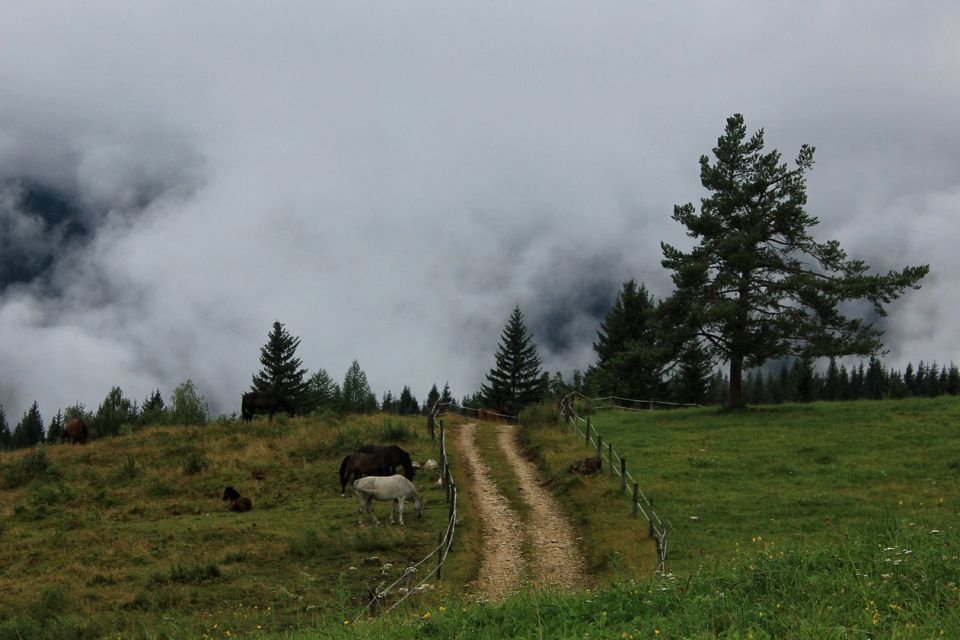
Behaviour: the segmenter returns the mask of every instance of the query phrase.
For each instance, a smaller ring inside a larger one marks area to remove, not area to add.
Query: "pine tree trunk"
[[[729,403],[728,407],[732,409],[739,409],[745,406],[742,396],[742,384],[743,362],[742,356],[732,357],[730,361],[729,387],[730,391],[729,396]]]

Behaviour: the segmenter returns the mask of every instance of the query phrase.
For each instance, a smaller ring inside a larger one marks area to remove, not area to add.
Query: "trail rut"
[[[528,582],[538,587],[573,587],[585,584],[585,563],[577,548],[574,534],[555,498],[541,486],[536,470],[531,462],[519,454],[516,442],[516,427],[497,424],[497,440],[503,457],[516,473],[524,501],[529,505],[529,524],[525,523],[498,489],[476,443],[477,424],[467,424],[456,429],[456,442],[471,492],[474,498],[483,533],[483,558],[475,588],[481,596],[493,600],[501,599]],[[531,559],[524,558],[524,545],[533,550]]]

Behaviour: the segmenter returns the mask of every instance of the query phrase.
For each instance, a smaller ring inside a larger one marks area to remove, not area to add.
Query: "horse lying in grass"
[[[400,473],[387,477],[370,476],[354,481],[353,486],[360,502],[358,523],[363,524],[363,513],[368,513],[375,524],[380,525],[379,521],[370,507],[374,499],[381,501],[392,501],[390,516],[390,521],[394,524],[394,510],[396,509],[400,526],[404,525],[402,514],[405,499],[412,498],[417,517],[422,517],[422,499],[417,493],[414,484]]]

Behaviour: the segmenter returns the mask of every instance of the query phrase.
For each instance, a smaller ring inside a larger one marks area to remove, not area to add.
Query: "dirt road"
[[[476,587],[482,597],[493,600],[502,598],[525,584],[571,588],[586,584],[584,560],[577,549],[575,535],[553,495],[541,486],[535,466],[519,453],[515,436],[517,427],[506,425],[484,425],[468,424],[456,429],[456,446],[460,452],[468,487],[475,503],[482,526],[484,545],[483,558]],[[513,510],[505,497],[498,491],[476,442],[477,428],[496,428],[501,455],[516,474],[522,497],[529,507],[528,523]],[[524,546],[532,552],[525,558],[523,552]]]

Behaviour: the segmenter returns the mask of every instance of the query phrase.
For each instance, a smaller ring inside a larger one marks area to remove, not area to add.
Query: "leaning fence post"
[[[608,444],[608,458],[609,474],[612,479],[614,474],[613,455],[613,447],[612,442]]]
[[[632,489],[632,511],[631,515],[636,518],[638,514],[638,500],[639,488],[637,482],[633,482]]]
[[[621,480],[620,495],[624,495],[626,491],[626,459],[622,457],[620,459],[620,470]]]
[[[602,451],[603,439],[601,435],[597,434],[596,457],[597,458],[602,460]]]
[[[427,418],[427,427],[431,440],[435,440],[436,436],[435,433],[434,420],[434,416],[432,412],[429,412]]]
[[[587,420],[585,432],[585,446],[589,446],[590,435],[591,425],[592,423],[591,418],[588,417]]]
[[[654,537],[654,526],[653,521],[655,513],[654,510],[654,503],[653,498],[649,498],[650,513],[648,517],[649,523],[649,537]]]

